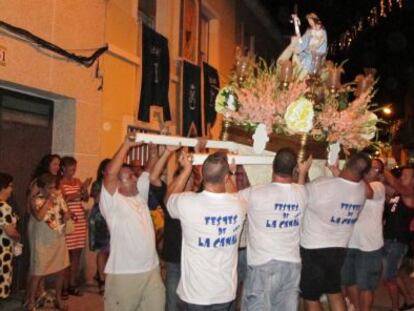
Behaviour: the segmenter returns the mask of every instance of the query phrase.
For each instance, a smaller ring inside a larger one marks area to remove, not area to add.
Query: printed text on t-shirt
[[[274,206],[274,210],[278,212],[282,212],[282,219],[266,219],[266,225],[265,223],[266,228],[281,228],[279,229],[287,228],[296,227],[300,225],[300,217],[301,213],[299,211],[299,204],[275,203]],[[294,212],[293,218],[288,216],[292,214],[289,212]]]
[[[205,248],[218,248],[222,247],[231,246],[237,243],[238,239],[238,232],[240,228],[240,224],[237,223],[239,219],[238,215],[228,215],[224,216],[204,216],[204,224],[207,226],[217,226],[217,237],[198,237],[198,246]],[[228,227],[232,226],[231,232],[227,231]]]
[[[341,203],[341,210],[345,210],[347,211],[347,215],[346,216],[340,215],[342,216],[334,216],[336,215],[331,216],[331,218],[330,222],[333,223],[341,225],[353,225],[357,221],[359,212],[361,205],[359,204]]]

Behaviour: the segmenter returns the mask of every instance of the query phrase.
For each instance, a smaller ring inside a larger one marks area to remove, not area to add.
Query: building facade
[[[259,55],[265,51],[265,57],[276,56],[281,49],[281,38],[256,0],[75,0],[68,1],[52,0],[0,0],[0,21],[28,31],[42,39],[76,55],[89,55],[99,48],[108,45],[108,49],[92,66],[87,67],[68,59],[1,27],[0,36],[0,170],[13,174],[16,179],[16,200],[20,214],[24,214],[25,193],[32,171],[42,155],[49,152],[74,156],[78,161],[78,178],[95,177],[97,167],[101,159],[112,156],[125,136],[129,125],[144,129],[157,131],[166,126],[170,134],[180,134],[178,130],[181,122],[181,66],[184,58],[189,58],[192,63],[200,65],[203,60],[218,70],[221,85],[225,83],[234,63],[236,46],[243,46]],[[168,39],[170,66],[169,91],[168,95],[172,120],[164,124],[160,107],[151,107],[150,122],[137,121],[142,75],[142,22]],[[214,138],[220,137],[221,121],[219,117],[209,133]],[[91,281],[95,270],[92,257],[88,256],[87,282]],[[184,56],[184,40],[188,39],[190,33],[192,37],[190,49],[191,55]],[[273,42],[266,49],[266,42]]]

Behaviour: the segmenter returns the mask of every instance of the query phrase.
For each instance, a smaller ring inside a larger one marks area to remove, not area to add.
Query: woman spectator
[[[48,154],[43,157],[36,168],[32,178],[33,180],[39,177],[45,173],[49,173],[55,176],[59,175],[60,169],[60,163],[61,159],[59,155],[55,154]]]
[[[7,298],[10,293],[10,288],[12,280],[12,268],[13,246],[14,242],[18,242],[20,239],[20,235],[16,228],[17,218],[12,209],[7,203],[8,200],[13,190],[13,179],[11,175],[3,173],[0,173],[0,298]]]
[[[27,202],[27,218],[25,217],[24,221],[25,225],[29,221],[31,206],[31,198],[37,194],[38,194],[40,190],[37,186],[37,179],[41,176],[46,173],[50,173],[52,175],[57,177],[57,181],[60,177],[60,163],[61,159],[59,155],[55,154],[48,154],[42,157],[42,158],[36,167],[34,172],[32,176],[32,180],[29,187],[27,194],[28,197]],[[46,295],[44,283],[44,279],[41,278],[37,287],[37,291],[36,296],[38,299],[37,305],[42,306],[42,300]],[[32,280],[28,279],[28,284],[30,284]]]
[[[64,235],[65,227],[65,222],[70,218],[70,214],[61,193],[56,188],[57,178],[49,173],[45,173],[36,179],[36,186],[40,191],[31,198],[30,211],[31,212],[28,231],[29,232],[30,252],[30,271],[31,279],[28,292],[28,299],[26,306],[28,310],[36,310],[36,302],[35,297],[38,285],[42,278],[52,274],[56,274],[56,303],[55,307],[61,310],[65,310],[66,306],[62,303],[61,294],[64,274],[64,270],[69,264],[69,258]]]
[[[104,269],[109,255],[109,242],[110,240],[109,233],[106,222],[99,210],[99,201],[103,178],[106,167],[110,160],[111,159],[104,159],[100,164],[97,171],[97,178],[93,183],[91,187],[91,196],[94,200],[94,204],[89,217],[89,245],[91,251],[97,251],[96,260],[97,270],[95,277],[99,287],[99,292],[101,295],[104,293],[105,277]]]
[[[87,201],[89,197],[88,192],[88,188],[91,182],[91,178],[86,179],[83,183],[77,178],[74,177],[76,172],[77,165],[77,161],[72,157],[67,156],[62,158],[61,163],[61,169],[62,175],[59,186],[71,214],[72,219],[74,223],[74,231],[66,235],[66,241],[70,259],[70,267],[66,273],[65,278],[65,289],[63,293],[63,298],[66,299],[68,295],[81,296],[82,294],[77,285],[77,279],[79,271],[81,254],[86,244],[87,225],[85,211],[82,202]]]
[[[46,154],[41,160],[37,166],[32,176],[32,180],[29,187],[28,196],[29,198],[27,202],[28,204],[28,209],[30,212],[30,198],[39,192],[39,190],[36,185],[37,178],[46,173],[49,173],[55,176],[60,176],[60,165],[61,159],[59,155],[55,154]]]

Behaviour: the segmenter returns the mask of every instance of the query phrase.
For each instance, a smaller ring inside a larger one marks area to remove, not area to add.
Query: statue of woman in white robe
[[[292,37],[291,43],[289,45],[283,52],[277,61],[288,60],[292,58],[293,62],[302,70],[300,76],[304,77],[308,74],[316,73],[324,60],[327,53],[327,35],[321,21],[315,13],[311,13],[306,15],[309,27],[301,38],[297,36]]]

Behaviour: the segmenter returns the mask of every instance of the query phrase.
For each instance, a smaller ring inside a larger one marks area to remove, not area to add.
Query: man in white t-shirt
[[[304,214],[303,225],[301,229],[301,246],[302,268],[300,287],[306,310],[322,310],[319,298],[326,293],[332,310],[345,310],[345,302],[341,292],[341,270],[346,254],[346,248],[352,233],[353,227],[358,218],[359,213],[364,205],[366,197],[366,187],[362,177],[369,171],[371,163],[370,158],[364,153],[359,152],[350,156],[345,167],[340,173],[338,177],[322,177],[315,180],[306,185],[308,193],[308,206]]]
[[[374,297],[374,292],[378,285],[381,274],[382,266],[382,258],[383,254],[382,249],[384,244],[383,233],[383,216],[385,196],[385,187],[379,180],[381,174],[384,168],[382,161],[378,159],[373,159],[370,170],[364,177],[365,182],[368,183],[372,191],[371,195],[368,197],[355,225],[348,246],[347,255],[342,270],[342,284],[345,288],[347,296],[357,310],[366,311],[371,311]]]
[[[164,311],[165,293],[159,270],[158,261],[155,245],[155,236],[152,222],[147,203],[148,193],[142,193],[138,191],[143,188],[147,189],[145,181],[138,182],[137,178],[129,166],[123,165],[123,160],[130,148],[139,145],[126,139],[107,167],[101,192],[100,203],[100,210],[107,223],[110,233],[110,254],[105,269],[106,276],[105,299],[104,306],[106,311]]]
[[[240,199],[238,194],[226,193],[225,183],[230,179],[228,161],[226,155],[222,153],[215,153],[208,156],[203,165],[202,171],[204,191],[197,193],[190,192],[178,193],[184,187],[176,187],[166,204],[171,217],[180,220],[182,229],[181,275],[177,291],[178,296],[187,304],[187,310],[205,310],[228,311],[236,295],[237,281],[237,256],[240,234],[245,217],[246,209],[245,203]],[[187,181],[192,169],[184,169],[175,181],[176,185],[183,184],[182,180]]]
[[[301,262],[299,248],[299,229],[302,222],[302,216],[307,203],[307,195],[305,186],[293,183],[293,174],[297,164],[297,156],[295,152],[287,147],[278,151],[273,162],[273,172],[272,183],[248,188],[239,192],[248,203],[247,263],[248,263],[247,277],[244,288],[243,301],[243,310],[254,311],[269,311],[273,310],[298,311],[299,285],[301,270]],[[300,179],[303,183],[311,163],[311,159],[304,164],[299,165]]]

